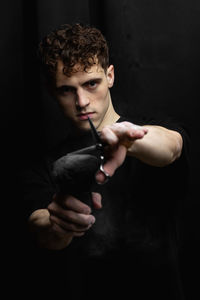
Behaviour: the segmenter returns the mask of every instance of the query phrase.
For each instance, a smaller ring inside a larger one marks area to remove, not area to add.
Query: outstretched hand
[[[101,140],[107,144],[105,148],[106,163],[104,164],[104,168],[105,172],[111,176],[115,173],[116,169],[122,165],[125,159],[128,149],[132,144],[134,140],[143,138],[148,131],[145,127],[138,126],[129,122],[120,122],[122,123],[117,123],[110,125],[104,127],[101,132]],[[100,183],[104,183],[105,179],[105,175],[100,171],[96,175],[96,181]]]

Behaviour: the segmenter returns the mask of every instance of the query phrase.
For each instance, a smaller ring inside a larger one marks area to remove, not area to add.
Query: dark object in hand
[[[53,163],[52,170],[52,174],[58,189],[58,192],[64,194],[70,194],[79,197],[79,199],[85,202],[91,192],[92,187],[95,183],[95,175],[99,167],[99,159],[95,156],[90,154],[86,154],[70,153],[60,158]]]

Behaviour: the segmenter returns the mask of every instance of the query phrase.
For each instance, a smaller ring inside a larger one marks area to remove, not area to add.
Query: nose
[[[76,97],[76,106],[79,108],[83,108],[89,105],[90,101],[86,92],[87,91],[85,91],[81,89],[79,90],[77,90]]]

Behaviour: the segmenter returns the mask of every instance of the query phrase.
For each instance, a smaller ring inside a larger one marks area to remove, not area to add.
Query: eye
[[[98,83],[96,82],[98,81],[92,80],[88,82],[87,85],[90,89],[95,89],[96,88]]]
[[[57,89],[58,93],[63,95],[64,94],[70,93],[74,93],[75,89],[71,87],[67,86],[62,86],[58,88]]]
[[[91,80],[87,82],[86,82],[85,86],[90,89],[92,90],[96,89],[98,85],[100,82],[100,80],[98,80],[94,79],[96,80]]]

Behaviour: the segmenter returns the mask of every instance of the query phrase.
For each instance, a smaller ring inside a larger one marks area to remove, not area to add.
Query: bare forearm
[[[34,236],[38,245],[43,248],[45,248],[53,250],[58,250],[63,249],[68,246],[71,242],[73,237],[70,233],[69,235],[60,233],[53,230],[52,225],[49,218],[49,213],[47,209],[38,209],[31,214],[29,218],[29,224],[30,230]]]
[[[175,131],[169,130],[163,127],[147,125],[144,127],[148,129],[148,133],[141,139],[136,139],[128,149],[128,155],[133,156],[150,165],[161,167],[170,164],[180,156],[182,149],[182,144],[183,144],[181,135]]]

